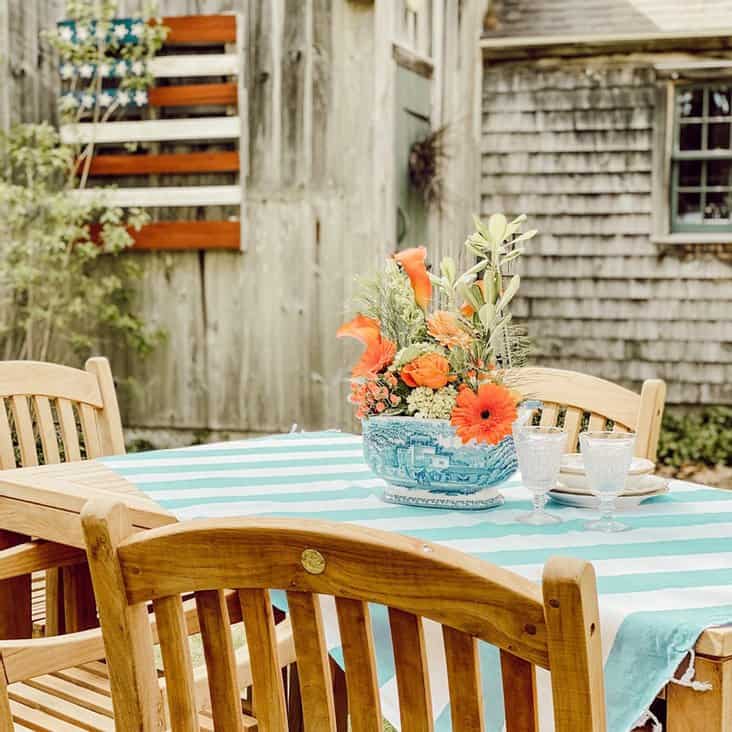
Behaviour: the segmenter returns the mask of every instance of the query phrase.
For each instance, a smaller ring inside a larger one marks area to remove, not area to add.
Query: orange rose
[[[429,352],[408,363],[400,372],[402,380],[410,387],[422,386],[437,389],[444,387],[451,379],[449,373],[449,364],[446,358],[439,354],[433,352]]]

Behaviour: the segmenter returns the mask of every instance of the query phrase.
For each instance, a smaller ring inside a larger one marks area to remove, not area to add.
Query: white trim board
[[[241,187],[237,185],[201,186],[177,186],[155,187],[117,188],[91,188],[74,191],[75,195],[83,201],[90,201],[95,198],[103,200],[106,204],[124,207],[187,206],[228,205],[240,205],[242,197]]]
[[[111,143],[134,142],[190,140],[234,139],[239,137],[241,126],[239,116],[223,117],[182,118],[158,120],[125,121],[98,123],[81,123],[73,125],[62,125],[60,131],[61,141],[68,144],[81,143]]]
[[[233,53],[225,54],[202,54],[155,56],[148,63],[148,67],[153,76],[157,78],[187,77],[231,75],[238,75],[240,71],[240,63],[238,54]]]

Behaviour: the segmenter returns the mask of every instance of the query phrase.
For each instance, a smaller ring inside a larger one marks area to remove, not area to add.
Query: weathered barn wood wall
[[[661,377],[669,383],[669,402],[683,404],[732,403],[732,262],[707,253],[686,257],[652,242],[652,167],[657,82],[651,58],[624,56],[508,62],[485,61],[483,88],[482,211],[486,214],[496,210],[527,214],[542,234],[531,242],[522,266],[523,284],[515,312],[526,318],[538,349],[538,360],[545,365],[584,371],[637,386],[644,378]]]
[[[139,386],[123,402],[128,435],[148,436],[159,444],[164,433],[185,442],[194,434],[287,431],[294,423],[309,429],[355,426],[347,396],[347,379],[359,345],[334,339],[336,329],[346,316],[356,274],[373,270],[396,246],[394,233],[396,177],[407,173],[396,169],[393,157],[395,95],[393,46],[396,0],[159,0],[159,14],[242,12],[246,23],[244,84],[248,107],[244,140],[249,167],[246,178],[246,214],[242,229],[246,252],[143,252],[132,254],[141,265],[140,306],[148,323],[165,329],[168,338],[147,360],[132,360],[128,353],[111,354],[115,374],[134,377]],[[481,60],[478,41],[487,0],[436,0],[432,38],[431,124],[451,123],[450,164],[446,172],[449,200],[445,210],[430,213],[430,238],[453,250],[461,246],[478,206]],[[0,28],[17,25],[22,14],[26,37],[54,23],[63,13],[63,2],[12,1],[9,14],[0,10]],[[30,70],[3,89],[1,100],[38,99],[41,87]],[[53,118],[50,108],[39,106],[12,117],[11,121]],[[222,218],[227,211],[179,210],[181,216]],[[139,9],[140,0],[120,0],[121,15]],[[161,175],[157,185],[185,184],[185,179]],[[43,90],[46,105],[55,102],[54,90]],[[40,11],[29,20],[28,7]]]

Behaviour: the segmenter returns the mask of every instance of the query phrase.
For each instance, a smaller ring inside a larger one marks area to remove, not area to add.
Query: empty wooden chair
[[[0,469],[35,466],[125,453],[125,448],[120,415],[110,366],[107,358],[95,357],[88,360],[83,370],[55,364],[30,361],[0,361]],[[15,617],[0,618],[0,638],[31,636],[32,624],[51,634],[82,629],[96,624],[94,608],[85,603],[73,603],[74,596],[82,596],[91,586],[84,560],[66,568],[63,573],[49,572],[46,582],[42,573],[33,577],[32,608],[30,575],[8,580],[0,588],[0,592],[11,592],[17,599]],[[0,549],[16,545],[25,538],[9,532],[0,531]],[[63,603],[63,585],[66,586],[67,603]]]
[[[517,371],[515,387],[527,398],[538,399],[544,403],[540,423],[544,426],[558,426],[561,413],[564,413],[563,426],[568,433],[567,452],[575,452],[578,448],[578,436],[585,418],[587,430],[606,430],[609,421],[613,423],[615,431],[636,431],[635,455],[655,461],[666,394],[665,382],[657,379],[645,380],[640,395],[616,384],[596,377],[577,372],[546,368],[526,368]]]
[[[605,730],[604,696],[596,586],[592,565],[572,558],[552,558],[545,567],[542,588],[512,573],[456,551],[403,536],[326,522],[251,519],[184,522],[133,535],[125,507],[106,498],[88,502],[82,520],[105,644],[118,732],[156,730],[168,723],[173,731],[200,729],[195,683],[184,628],[181,593],[195,592],[210,683],[211,715],[217,730],[240,730],[239,697],[227,615],[222,600],[222,588],[238,589],[251,660],[255,715],[263,732],[285,732],[288,721],[268,590],[286,590],[300,681],[305,730],[321,732],[335,731],[334,704],[319,596],[334,596],[340,630],[352,731],[383,732],[368,602],[388,606],[403,730],[432,730],[432,712],[423,621],[426,617],[442,625],[454,731],[471,732],[484,729],[477,639],[500,647],[509,730],[536,730],[535,666],[551,669],[556,732],[600,732]],[[166,679],[166,703],[161,707],[146,602],[154,605]]]
[[[27,640],[0,641],[0,731],[7,732],[33,730],[44,732],[113,732],[127,727],[115,719],[107,664],[101,661],[104,657],[104,645],[101,630],[96,628],[72,634]],[[203,730],[214,730],[204,666],[194,671],[194,685],[199,703],[197,710]],[[290,662],[294,655],[291,628],[286,621],[276,627],[276,641],[278,656]],[[245,647],[237,650],[235,663],[239,688],[251,687],[251,664]],[[184,607],[180,632],[187,635],[200,632],[198,615],[194,602],[186,602]],[[230,591],[222,599],[231,623],[241,621],[241,609],[238,596]],[[242,729],[253,730],[257,725],[250,715],[241,714]],[[156,641],[158,634],[153,615],[150,615],[150,636]],[[154,683],[164,689],[166,681],[156,670]]]

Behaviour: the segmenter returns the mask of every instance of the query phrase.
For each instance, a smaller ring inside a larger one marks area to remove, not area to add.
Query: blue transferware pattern
[[[517,461],[513,438],[508,436],[495,446],[480,444],[464,445],[449,422],[445,420],[392,416],[374,416],[362,421],[365,460],[373,472],[388,483],[384,495],[386,501],[411,505],[448,508],[484,509],[502,505],[504,498],[494,487],[504,482],[517,470]]]

